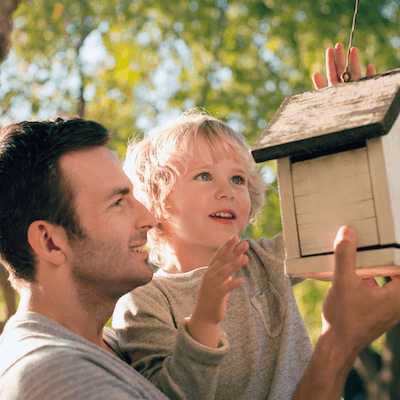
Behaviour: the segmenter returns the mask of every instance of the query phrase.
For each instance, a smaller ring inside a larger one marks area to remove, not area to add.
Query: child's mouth
[[[231,224],[235,221],[236,217],[236,216],[233,212],[229,211],[222,211],[211,214],[210,217],[215,221],[224,224]]]

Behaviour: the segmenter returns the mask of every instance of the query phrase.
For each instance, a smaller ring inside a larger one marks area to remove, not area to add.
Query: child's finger
[[[249,248],[248,242],[244,241],[239,243],[220,258],[219,259],[215,259],[213,264],[210,264],[209,268],[217,274],[219,274],[231,263],[243,255]]]
[[[217,283],[217,285],[220,285],[227,281],[231,276],[241,268],[248,263],[248,256],[244,254],[238,257],[217,270],[215,274],[214,278]]]
[[[220,269],[223,265],[227,264],[239,256],[247,251],[249,247],[248,242],[244,241],[238,243],[239,237],[235,236],[232,242],[229,241],[222,246],[217,251],[214,255],[210,263],[208,268],[209,270]]]
[[[243,278],[241,277],[237,277],[237,278],[230,280],[221,285],[220,288],[222,295],[223,296],[229,293],[233,290],[241,286],[243,282]]]
[[[213,257],[210,263],[211,264],[214,260],[224,256],[226,254],[231,250],[238,244],[239,240],[238,236],[236,235],[234,235],[223,244],[216,252]]]

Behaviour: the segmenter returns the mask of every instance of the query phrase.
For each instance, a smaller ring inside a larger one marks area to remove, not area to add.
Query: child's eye
[[[195,180],[207,181],[211,180],[211,175],[208,173],[205,172],[200,174],[195,177]]]
[[[243,177],[239,176],[233,176],[232,178],[232,182],[235,184],[240,185],[244,184],[246,181]]]

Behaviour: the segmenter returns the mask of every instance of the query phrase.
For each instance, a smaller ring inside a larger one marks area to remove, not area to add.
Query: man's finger
[[[346,66],[346,57],[344,47],[342,43],[337,43],[335,47],[335,55],[337,71],[337,76],[338,74],[339,79],[345,70]]]
[[[366,76],[370,76],[375,75],[376,72],[375,65],[371,63],[372,64],[369,64],[366,70]]]
[[[350,65],[351,79],[352,81],[357,80],[361,78],[361,68],[359,60],[359,53],[357,48],[353,47],[352,46],[350,53]]]
[[[339,83],[339,78],[335,57],[335,50],[332,48],[328,48],[326,51],[326,72],[329,86],[332,86]]]
[[[333,280],[333,285],[336,282],[341,282],[343,283],[352,281],[356,276],[355,270],[356,262],[357,238],[354,229],[348,226],[342,226],[339,230],[334,243],[335,259],[335,268]]]
[[[379,285],[375,279],[373,278],[363,278],[362,281],[366,284],[372,287],[379,287]]]
[[[320,89],[324,88],[328,86],[328,84],[324,76],[320,73],[315,73],[312,75],[312,79],[315,89]]]

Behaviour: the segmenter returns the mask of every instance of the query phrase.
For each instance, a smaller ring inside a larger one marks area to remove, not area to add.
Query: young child
[[[172,399],[289,399],[293,394],[311,358],[312,347],[290,286],[295,282],[283,273],[284,245],[280,235],[270,240],[263,238],[257,242],[250,239],[238,243],[238,238],[250,220],[256,216],[264,203],[264,185],[260,176],[253,171],[253,159],[243,137],[221,121],[196,111],[189,111],[167,125],[156,130],[141,142],[130,146],[124,168],[133,182],[136,197],[145,204],[157,218],[158,226],[148,233],[152,261],[161,268],[150,283],[124,296],[117,305],[112,323],[119,336],[121,348],[128,353],[135,368]]]

